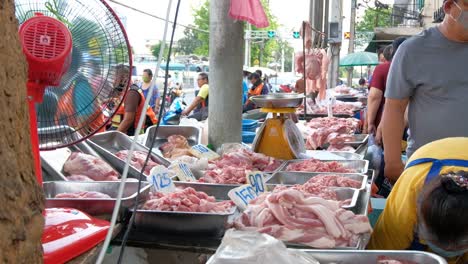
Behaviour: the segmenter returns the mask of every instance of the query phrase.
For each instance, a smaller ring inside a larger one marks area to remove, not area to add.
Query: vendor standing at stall
[[[383,137],[385,153],[385,176],[394,183],[403,171],[404,167],[401,157],[401,136],[404,130],[404,116],[408,106],[409,135],[406,156],[411,157],[416,150],[422,146],[433,141],[447,137],[468,136],[468,117],[466,109],[468,98],[468,75],[466,69],[468,54],[468,2],[464,0],[445,0],[443,6],[445,17],[441,25],[427,29],[418,35],[411,38],[401,45],[392,62],[385,95],[386,99],[383,117]]]
[[[430,251],[446,258],[452,264],[463,264],[468,262],[468,219],[468,137],[461,138],[451,138],[435,141],[420,148],[411,157],[405,170],[394,187],[388,198],[384,209],[375,226],[368,248],[382,250],[417,250]]]
[[[124,133],[130,136],[134,135],[141,115],[146,113],[143,111],[145,100],[145,98],[141,90],[136,84],[132,84],[127,92],[125,97],[124,102],[119,108],[114,116],[112,120],[112,125],[111,130],[116,130],[120,132]],[[115,89],[120,89],[119,92],[122,93],[124,88],[120,87]],[[143,129],[139,132],[142,133],[145,126],[143,123]]]

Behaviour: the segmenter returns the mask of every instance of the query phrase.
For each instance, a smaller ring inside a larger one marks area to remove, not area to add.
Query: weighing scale
[[[254,96],[250,98],[257,106],[261,107],[260,112],[269,113],[268,117],[260,128],[253,142],[252,148],[255,152],[264,154],[268,156],[283,160],[289,160],[299,158],[301,154],[306,152],[304,139],[301,133],[295,124],[288,116],[295,113],[298,106],[300,106],[304,99],[304,95],[292,93],[294,94],[277,94]]]

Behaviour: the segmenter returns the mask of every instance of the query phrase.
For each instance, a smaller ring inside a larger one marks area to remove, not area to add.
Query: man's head
[[[208,78],[208,74],[203,72],[198,75],[197,82],[198,86],[201,87],[205,84],[208,84],[209,80]]]
[[[384,49],[383,54],[385,61],[391,62],[390,61],[392,60],[393,56],[393,46],[391,45],[387,45]]]
[[[261,78],[259,74],[257,72],[253,72],[255,73],[250,74],[248,78],[251,83],[253,84],[257,83],[260,79]]]
[[[366,80],[364,78],[360,78],[359,83],[360,86],[364,86],[366,84]]]
[[[147,83],[151,82],[153,75],[152,70],[150,69],[147,69],[143,70],[143,73],[142,78],[143,82]]]
[[[257,70],[254,72],[258,74],[260,78],[264,75],[263,74],[261,70]]]
[[[130,78],[130,70],[129,66],[121,64],[114,66],[115,76],[113,83],[113,87],[116,91],[120,92],[126,89],[127,86]]]
[[[457,40],[464,41],[468,41],[468,0],[445,0],[443,7],[445,13],[445,17],[443,23],[447,31],[454,36]]]

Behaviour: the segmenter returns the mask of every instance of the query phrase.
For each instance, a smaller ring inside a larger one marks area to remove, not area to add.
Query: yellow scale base
[[[296,109],[294,108],[261,108],[261,112],[268,112],[274,114],[274,118],[267,119],[265,122],[263,131],[258,142],[256,146],[255,152],[261,153],[274,158],[285,160],[290,160],[296,158],[290,147],[283,129],[284,123],[286,119],[284,116],[285,113],[295,113]]]

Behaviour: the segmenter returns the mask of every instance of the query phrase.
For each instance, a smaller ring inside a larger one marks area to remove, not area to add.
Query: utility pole
[[[328,80],[328,87],[336,87],[339,76],[339,66],[340,54],[342,35],[342,0],[330,0],[331,5],[330,10],[331,10],[329,20],[328,39],[330,48],[328,53],[331,58],[331,62],[329,67]]]
[[[242,112],[242,66],[243,62],[242,53],[242,49],[244,33],[244,23],[230,19],[227,15],[230,7],[230,1],[225,0],[223,1],[210,1],[210,49],[209,98],[210,96],[208,131],[208,141],[216,148],[220,147],[223,143],[241,142]]]
[[[284,51],[285,47],[284,42],[281,49],[281,72],[284,73],[285,55]]]
[[[351,3],[351,8],[350,27],[350,36],[349,43],[348,54],[350,54],[354,52],[355,32],[355,27],[357,0],[352,0]],[[352,87],[353,69],[351,66],[349,69],[348,67],[348,79],[347,77],[348,86]]]

